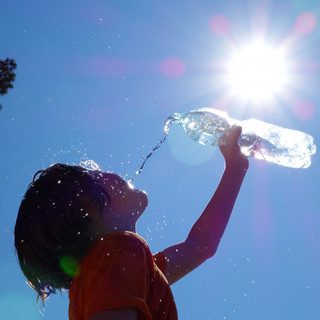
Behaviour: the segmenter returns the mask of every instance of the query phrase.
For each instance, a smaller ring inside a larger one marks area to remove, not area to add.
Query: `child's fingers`
[[[234,125],[227,132],[226,139],[224,144],[220,145],[220,149],[224,157],[226,162],[229,166],[232,165],[239,163],[244,163],[248,164],[248,162],[247,157],[242,154],[239,144],[239,138],[242,132],[242,128],[240,126]],[[245,162],[242,161],[245,160]]]
[[[235,125],[233,125],[230,130],[229,135],[229,143],[231,143],[235,141],[237,142],[241,134],[242,130],[243,129],[239,126]]]
[[[234,135],[239,137],[240,136],[242,131],[242,127],[237,125],[233,125],[231,128],[232,131]]]

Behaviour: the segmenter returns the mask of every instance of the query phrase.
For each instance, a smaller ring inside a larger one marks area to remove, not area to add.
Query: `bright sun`
[[[227,86],[230,87],[232,94],[241,98],[256,101],[263,101],[271,98],[282,91],[288,82],[288,76],[284,53],[282,50],[266,46],[263,42],[255,42],[233,52],[226,66],[226,76]]]

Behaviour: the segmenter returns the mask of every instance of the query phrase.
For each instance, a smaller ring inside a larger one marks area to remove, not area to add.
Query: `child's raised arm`
[[[242,154],[238,145],[238,139],[241,133],[241,127],[233,127],[226,144],[220,147],[220,149],[225,159],[225,169],[222,178],[216,191],[203,212],[191,229],[189,234],[185,241],[165,249],[163,252],[166,258],[166,263],[165,274],[170,284],[172,284],[200,265],[206,260],[214,255],[227,225],[234,205],[249,164],[248,159]]]

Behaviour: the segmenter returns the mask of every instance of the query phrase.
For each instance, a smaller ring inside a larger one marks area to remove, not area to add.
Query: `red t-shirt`
[[[69,292],[70,305],[69,306],[69,320],[86,320],[95,314],[106,310],[131,307],[136,307],[139,311],[139,320],[177,320],[177,313],[175,304],[170,287],[163,273],[165,265],[165,260],[163,254],[159,253],[153,256],[152,255],[148,246],[142,238],[136,234],[131,232],[115,232],[97,241],[88,254],[81,262],[80,267],[80,275],[73,279]]]

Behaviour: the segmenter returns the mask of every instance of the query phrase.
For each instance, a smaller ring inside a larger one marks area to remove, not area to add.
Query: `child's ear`
[[[99,237],[102,233],[103,235],[104,224],[102,220],[102,214],[96,210],[92,210],[92,211],[88,213],[89,217],[88,222],[88,230],[91,236],[92,235],[94,237]]]
[[[94,220],[90,222],[89,221],[88,230],[91,236],[92,234],[93,239],[95,239],[103,235],[103,231],[104,227],[102,221],[100,220]]]

